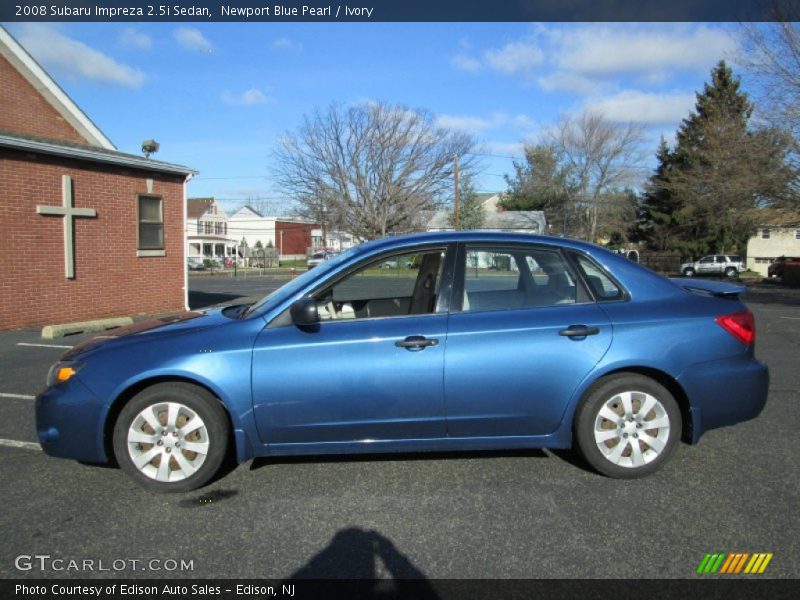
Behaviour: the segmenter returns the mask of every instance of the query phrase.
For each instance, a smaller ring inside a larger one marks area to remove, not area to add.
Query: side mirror
[[[317,325],[320,321],[317,309],[316,301],[312,298],[304,297],[294,303],[290,309],[290,313],[293,323],[299,327],[309,327]]]

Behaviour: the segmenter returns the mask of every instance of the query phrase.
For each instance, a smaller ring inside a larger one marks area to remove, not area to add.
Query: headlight
[[[83,365],[84,364],[76,361],[62,361],[54,364],[50,369],[47,376],[47,387],[68,381],[70,379],[78,372]]]

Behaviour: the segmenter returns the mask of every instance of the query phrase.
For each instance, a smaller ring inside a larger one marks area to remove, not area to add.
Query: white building
[[[798,222],[790,225],[772,226],[765,225],[758,228],[755,235],[748,240],[747,251],[747,268],[760,274],[765,277],[767,276],[768,265],[778,257],[783,256],[800,257],[800,218]]]
[[[223,258],[236,256],[237,241],[228,235],[228,217],[226,213],[214,198],[188,198],[187,203],[187,257],[194,258]]]
[[[312,239],[312,249],[315,251],[325,249],[329,251],[336,252],[344,251],[360,243],[352,234],[342,231],[330,230],[325,230],[325,244],[322,239],[323,232],[321,227],[316,227],[311,231]]]
[[[231,237],[236,238],[236,243],[241,244],[243,240],[250,249],[257,247],[260,242],[262,248],[273,247],[279,250],[281,259],[303,258],[312,247],[312,231],[319,226],[311,222],[301,219],[289,217],[264,216],[250,206],[244,206],[239,209],[228,218],[228,224]]]
[[[543,234],[547,233],[545,217],[543,211],[506,211],[498,204],[503,197],[498,193],[478,194],[485,215],[481,229],[512,232],[525,232],[533,234]],[[433,213],[426,224],[426,231],[448,231],[453,229],[450,219],[451,210],[441,210]]]

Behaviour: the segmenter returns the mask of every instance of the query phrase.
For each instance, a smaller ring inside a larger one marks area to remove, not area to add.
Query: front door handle
[[[595,327],[591,327],[584,325],[571,325],[567,328],[559,331],[559,335],[574,338],[583,338],[590,335],[595,335],[599,333],[599,328]]]
[[[427,347],[438,345],[439,339],[427,338],[421,335],[412,335],[414,336],[409,336],[402,340],[395,342],[395,346],[412,351],[420,351]]]

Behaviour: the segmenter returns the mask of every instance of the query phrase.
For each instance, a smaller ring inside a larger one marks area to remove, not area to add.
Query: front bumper
[[[767,367],[750,356],[744,355],[740,359],[734,360],[727,359],[695,364],[684,372],[678,379],[689,399],[692,422],[691,443],[696,443],[705,431],[731,425],[757,417],[765,406],[767,400],[769,384],[769,373]]]
[[[92,462],[104,462],[108,461],[103,442],[103,423],[105,412],[105,406],[80,380],[77,375],[66,382],[43,389],[35,398],[36,427],[39,441],[45,453],[52,456]]]

